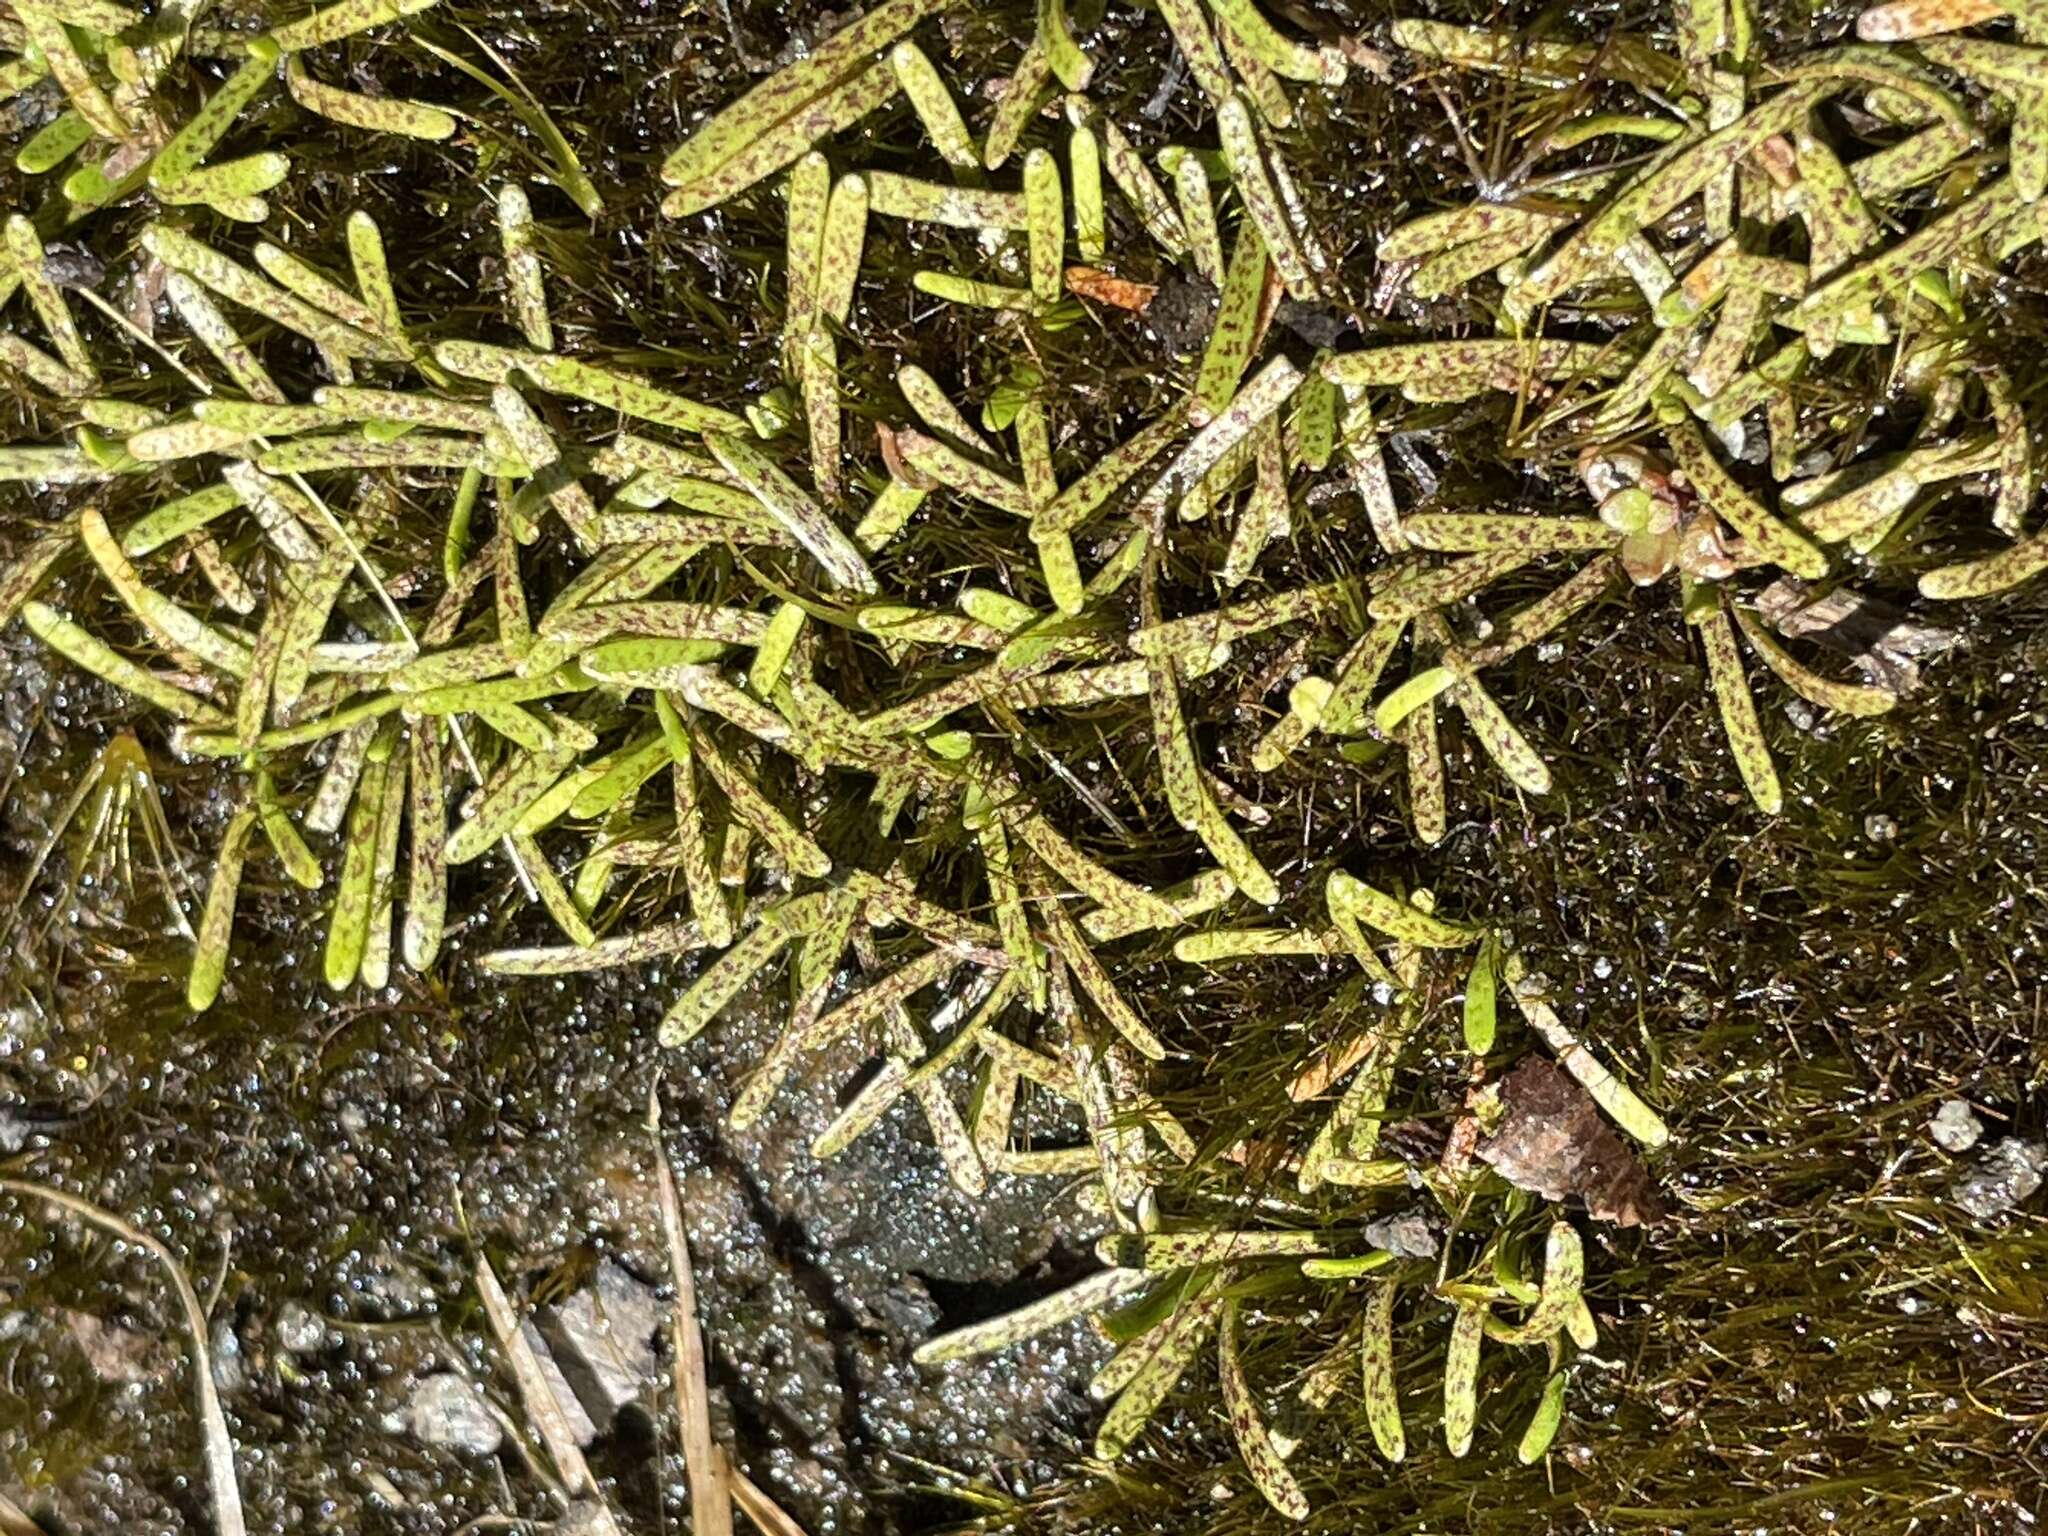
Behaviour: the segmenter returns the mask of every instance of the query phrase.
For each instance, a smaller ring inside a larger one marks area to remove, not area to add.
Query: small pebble
[[[414,1436],[426,1444],[482,1455],[493,1454],[503,1442],[503,1430],[476,1389],[462,1376],[452,1373],[439,1373],[423,1378],[413,1391],[408,1408],[408,1424]]]
[[[1425,1259],[1436,1257],[1439,1242],[1424,1213],[1419,1210],[1412,1210],[1395,1216],[1369,1223],[1362,1230],[1367,1242],[1400,1258]]]
[[[317,1352],[326,1344],[328,1336],[325,1322],[307,1306],[295,1300],[286,1302],[279,1312],[275,1326],[278,1346],[287,1353],[298,1355]]]
[[[1939,1146],[1952,1153],[1965,1152],[1975,1146],[1981,1137],[1984,1126],[1965,1100],[1952,1098],[1943,1104],[1930,1122],[1931,1135]]]
[[[613,1263],[599,1265],[593,1283],[553,1310],[546,1323],[559,1358],[579,1365],[584,1388],[578,1396],[601,1432],[620,1408],[641,1398],[645,1386],[657,1376],[659,1363],[652,1342],[670,1310],[651,1289]]]
[[[1896,839],[1898,828],[1896,821],[1887,815],[1873,814],[1865,818],[1863,828],[1866,837],[1871,841],[1877,843],[1887,843]]]
[[[239,1339],[228,1317],[217,1317],[211,1327],[209,1345],[209,1361],[216,1390],[225,1396],[240,1392],[247,1382],[247,1372],[245,1368]]]
[[[61,287],[96,289],[105,281],[106,267],[95,254],[81,246],[52,245],[45,248],[42,274],[51,282]]]
[[[1957,1182],[1954,1193],[1955,1204],[1980,1221],[2005,1213],[2034,1194],[2041,1187],[2048,1164],[2048,1145],[2007,1136],[1992,1144],[1969,1172]]]

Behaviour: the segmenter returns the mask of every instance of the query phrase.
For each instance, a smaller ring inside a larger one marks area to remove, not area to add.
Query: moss
[[[1533,1362],[1489,1346],[1476,1451],[1453,1462],[1434,1431],[1444,1310],[1403,1308],[1396,1334],[1411,1455],[1391,1470],[1374,1458],[1354,1378],[1294,1458],[1317,1509],[1308,1529],[1523,1531],[1532,1518],[1630,1528],[1749,1529],[1758,1519],[1800,1529],[1905,1530],[1911,1522],[2008,1524],[2027,1506],[2027,1428],[2047,1406],[2035,1361],[2047,1324],[2037,1217],[1975,1226],[1947,1198],[1959,1162],[1932,1145],[1925,1124],[1941,1100],[1959,1094],[2008,1118],[1996,1131],[2038,1136],[2041,1045],[2031,974],[2045,938],[2024,855],[2048,829],[2038,593],[2001,603],[1905,718],[1798,737],[1786,757],[1798,810],[1764,831],[1730,822],[1726,799],[1684,788],[1712,737],[1640,686],[1639,658],[1594,638],[1575,685],[1602,707],[1572,711],[1563,740],[1579,765],[1570,814],[1538,828],[1469,779],[1452,816],[1472,829],[1415,874],[1453,892],[1462,870],[1567,988],[1574,1027],[1651,1092],[1673,1126],[1673,1143],[1652,1165],[1679,1208],[1674,1220],[1639,1233],[1591,1233],[1588,1294],[1604,1337],[1572,1377],[1563,1432],[1546,1466],[1516,1468],[1511,1450],[1542,1379]],[[1212,1148],[1300,1123],[1282,1084],[1318,1043],[1354,1025],[1358,985],[1289,961],[1206,976],[1176,1013],[1199,1027],[1202,1072],[1168,1103],[1209,1130]],[[1289,1529],[1242,1480],[1203,1370],[1139,1463],[1049,1490],[1004,1528],[1234,1532]],[[1247,1369],[1273,1404],[1325,1349],[1355,1350],[1369,1282],[1320,1306],[1278,1303],[1256,1331]],[[1443,1116],[1458,1098],[1456,1005],[1439,1002],[1398,1081],[1394,1113]],[[1896,821],[1897,837],[1875,843],[1863,825],[1873,815]],[[1501,1055],[1525,1048],[1521,1031],[1503,1027]],[[1239,1173],[1246,1199],[1270,1191]]]

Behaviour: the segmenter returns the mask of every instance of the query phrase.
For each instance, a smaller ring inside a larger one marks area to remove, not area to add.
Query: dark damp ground
[[[1648,1232],[1586,1224],[1590,1299],[1604,1329],[1596,1367],[1575,1373],[1565,1426],[1547,1466],[1518,1468],[1512,1452],[1544,1376],[1532,1355],[1489,1354],[1476,1449],[1457,1463],[1434,1434],[1447,1314],[1405,1319],[1396,1336],[1410,1457],[1391,1472],[1375,1454],[1356,1398],[1346,1392],[1296,1455],[1319,1531],[2033,1531],[2044,1509],[2040,1440],[2048,1422],[2048,1227],[2037,1196],[2012,1215],[1979,1222],[1957,1206],[1954,1185],[1978,1160],[1939,1150],[1927,1123],[1945,1098],[1967,1097],[1997,1136],[2043,1137],[2048,1041],[2042,854],[2048,835],[2048,609],[2037,593],[1982,613],[1919,704],[1879,727],[1801,729],[1778,698],[1767,724],[1787,772],[1788,812],[1764,827],[1729,776],[1677,618],[1605,611],[1558,661],[1525,665],[1520,687],[1553,700],[1544,725],[1577,781],[1540,817],[1480,792],[1487,776],[1470,764],[1445,851],[1417,862],[1389,824],[1381,867],[1504,914],[1570,1002],[1566,1022],[1642,1075],[1674,1136],[1651,1166],[1679,1214]],[[1287,1529],[1234,1469],[1221,1410],[1207,1394],[1115,1485],[1077,1479],[1034,1528],[1229,1533]],[[1301,975],[1271,970],[1195,989],[1175,1021],[1216,1054],[1180,1107],[1191,1117],[1264,1098],[1276,1122],[1336,986],[1298,994]],[[1396,1086],[1396,1105],[1418,1115],[1455,1113],[1457,1008],[1439,1007]],[[1316,1347],[1272,1357],[1275,1398]],[[1356,1350],[1357,1330],[1310,1326],[1322,1346]]]
[[[723,1131],[723,1109],[779,998],[736,1009],[684,1052],[658,1060],[653,1025],[688,975],[659,965],[600,979],[491,983],[467,957],[538,928],[486,860],[456,893],[469,921],[436,974],[336,999],[317,980],[322,908],[252,865],[229,997],[196,1023],[181,1006],[183,948],[134,819],[131,874],[63,839],[32,881],[31,859],[123,715],[15,630],[0,640],[0,897],[11,897],[0,955],[0,1171],[85,1193],[168,1241],[204,1297],[255,1529],[450,1532],[481,1516],[554,1519],[542,1482],[512,1449],[488,1459],[423,1448],[400,1421],[415,1380],[434,1368],[469,1372],[517,1419],[470,1281],[480,1254],[524,1297],[572,1293],[602,1258],[663,1278],[642,1104],[657,1064],[695,1250],[720,1428],[747,1467],[814,1532],[924,1529],[978,1509],[928,1491],[942,1467],[974,1477],[1000,1519],[1051,1529],[1236,1533],[1279,1526],[1234,1466],[1207,1366],[1115,1475],[1083,1468],[1092,1410],[1079,1388],[1100,1348],[1074,1334],[947,1376],[908,1363],[916,1340],[1084,1270],[1093,1222],[1047,1185],[1000,1181],[985,1200],[954,1195],[909,1110],[825,1166],[803,1150],[861,1067],[856,1053],[828,1061],[749,1138]],[[1606,1366],[1581,1370],[1555,1455],[1527,1471],[1510,1454],[1540,1373],[1489,1373],[1474,1454],[1450,1463],[1427,1435],[1441,1329],[1403,1332],[1411,1458],[1390,1474],[1344,1397],[1298,1454],[1320,1531],[2031,1530],[2044,1496],[2037,1442],[2048,1425],[2048,1235],[2039,1201],[1987,1224],[1965,1217],[1925,1123],[1944,1097],[1969,1097],[1999,1136],[2044,1133],[2048,594],[1979,605],[1920,696],[1890,719],[1820,726],[1759,687],[1789,809],[1766,824],[1740,794],[1670,592],[1615,597],[1496,686],[1554,761],[1560,792],[1522,805],[1454,739],[1452,837],[1424,856],[1405,834],[1395,767],[1309,753],[1259,789],[1281,836],[1299,841],[1290,890],[1335,860],[1433,886],[1448,907],[1504,919],[1572,1003],[1566,1019],[1644,1084],[1675,1132],[1654,1170],[1682,1214],[1648,1234],[1593,1230],[1588,1269]],[[739,401],[775,383],[774,196],[675,225],[653,213],[652,168],[693,117],[841,18],[819,6],[535,4],[517,22],[451,5],[413,26],[474,58],[458,22],[490,39],[576,143],[607,210],[588,222],[557,192],[536,194],[569,344],[679,371],[706,398]],[[0,1207],[0,1489],[62,1532],[197,1532],[207,1520],[178,1318],[152,1261],[13,1200]],[[427,332],[491,333],[489,213],[468,156],[424,150],[367,163],[295,125],[313,224],[365,205],[389,231],[402,295]],[[1464,174],[1438,101],[1357,75],[1295,134],[1297,162],[1368,329],[1396,334],[1419,316],[1370,310],[1371,240]],[[1177,1098],[1197,1125],[1243,1125],[1276,1098],[1331,990],[1250,971],[1194,978],[1156,966],[1135,988],[1192,1061]],[[909,270],[969,259],[890,235],[872,249],[844,368],[856,411],[888,412],[896,361],[914,357],[977,398],[1011,366],[1014,340],[905,298]],[[1038,340],[1038,364],[1085,408],[1077,462],[1155,411],[1182,366],[1156,331],[1094,317]],[[1117,8],[1101,35],[1098,98],[1151,147],[1203,131],[1190,87],[1156,97],[1166,66],[1155,18]],[[680,1529],[685,1505],[671,1415],[629,1416],[592,1456],[634,1530]],[[1405,503],[1511,479],[1490,417],[1424,413],[1397,470]],[[353,78],[471,108],[513,163],[544,173],[548,153],[501,105],[420,53],[362,46]],[[979,115],[1030,25],[1029,5],[967,8],[919,33]],[[226,809],[207,765],[179,763],[150,720],[135,727],[189,880],[201,882]],[[1270,718],[1278,641],[1238,660],[1196,699],[1205,746],[1238,760]],[[1310,496],[1294,538],[1261,571],[1275,589],[1353,569],[1363,556],[1354,500]],[[1047,744],[1128,816],[1116,775],[1149,750],[1142,707]],[[935,593],[990,565],[993,540],[966,515],[914,534]],[[1425,1113],[1455,1098],[1442,1017],[1396,1088]],[[904,113],[878,120],[863,158],[915,160],[917,130]],[[2038,329],[2040,293],[2024,275],[2000,295],[2015,339]],[[95,221],[92,248],[118,270],[140,212]],[[7,544],[66,507],[0,502]],[[1165,875],[1188,847],[1162,819],[1139,829]],[[1792,44],[1839,36],[1840,22],[1773,18]],[[12,399],[7,436],[46,440],[29,401]],[[2033,393],[2040,350],[2015,344],[2008,364]],[[1190,529],[1178,547],[1191,571],[1221,556]],[[1647,19],[1631,7],[1584,18],[1591,32]],[[1361,30],[1380,16],[1333,6],[1322,14]],[[1192,580],[1168,591],[1185,611],[1208,601]]]

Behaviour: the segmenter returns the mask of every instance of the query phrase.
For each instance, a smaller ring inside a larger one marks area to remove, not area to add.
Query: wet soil
[[[506,984],[478,976],[465,961],[489,936],[471,923],[435,982],[336,1000],[317,979],[318,904],[276,887],[246,891],[236,939],[248,952],[220,1009],[197,1022],[184,1015],[173,965],[180,945],[152,880],[60,899],[54,878],[11,914],[0,995],[0,1094],[21,1134],[0,1170],[57,1183],[121,1212],[172,1245],[210,1305],[216,1377],[243,1453],[243,1491],[255,1530],[439,1531],[486,1513],[550,1518],[548,1501],[510,1449],[491,1459],[423,1448],[404,1431],[404,1408],[419,1377],[450,1368],[473,1376],[514,1423],[525,1419],[478,1310],[470,1272],[487,1255],[517,1295],[566,1296],[605,1258],[658,1285],[668,1280],[643,1106],[656,1073],[694,1257],[720,1426],[752,1473],[816,1534],[916,1527],[931,1518],[926,1463],[1031,1482],[1067,1460],[1090,1411],[1079,1388],[1100,1348],[1078,1333],[1009,1359],[995,1372],[946,1373],[912,1366],[908,1351],[937,1328],[995,1309],[1083,1268],[1087,1219],[1045,1182],[1000,1178],[978,1199],[952,1189],[907,1105],[830,1164],[806,1151],[864,1065],[856,1048],[824,1057],[749,1136],[722,1129],[735,1084],[767,1040],[774,999],[744,1000],[685,1053],[659,1052],[653,1027],[684,982],[670,970]],[[0,1212],[0,1487],[62,1532],[205,1529],[188,1372],[176,1310],[154,1262],[22,1200]],[[13,639],[0,661],[5,732],[22,757],[0,828],[10,881],[17,881],[98,737],[97,694]],[[623,1511],[650,1529],[684,1504],[680,1464],[652,1393],[592,1453]],[[212,814],[204,782],[155,751],[183,865],[198,880]]]
[[[612,976],[504,985],[478,975],[470,957],[499,943],[545,938],[493,872],[457,888],[452,910],[473,914],[433,977],[337,998],[318,981],[324,906],[254,866],[237,914],[234,973],[221,1005],[195,1021],[181,1003],[184,948],[135,816],[128,868],[66,835],[30,880],[43,836],[125,717],[114,698],[53,661],[16,628],[0,641],[0,892],[25,891],[0,920],[0,1172],[61,1184],[130,1217],[181,1255],[213,1318],[215,1370],[242,1455],[243,1493],[258,1531],[452,1532],[474,1518],[558,1515],[523,1445],[484,1459],[419,1446],[402,1422],[412,1384],[434,1370],[471,1374],[515,1423],[523,1417],[477,1306],[470,1273],[488,1255],[516,1298],[568,1295],[603,1258],[666,1284],[643,1104],[656,1072],[693,1247],[720,1431],[751,1473],[815,1534],[920,1528],[961,1506],[923,1491],[938,1467],[1025,1487],[1072,1461],[1090,1410],[1080,1390],[1098,1348],[1076,1331],[975,1373],[920,1370],[908,1351],[937,1328],[997,1309],[1083,1269],[1092,1225],[1058,1186],[1003,1178],[973,1200],[953,1190],[907,1107],[827,1165],[805,1149],[867,1067],[854,1047],[820,1060],[749,1137],[724,1132],[724,1109],[780,1001],[746,998],[685,1053],[659,1053],[653,1028],[690,973],[659,964]],[[693,119],[843,20],[831,5],[620,6],[568,0],[506,16],[448,4],[419,25],[455,48],[475,26],[575,141],[608,209],[584,228],[561,193],[537,186],[561,324],[620,359],[699,369],[708,398],[735,398],[773,382],[773,316],[760,312],[755,268],[781,238],[775,206],[661,227],[652,168]],[[0,1202],[0,1489],[58,1532],[187,1532],[208,1528],[188,1372],[174,1303],[154,1262],[36,1204]],[[385,225],[405,301],[426,327],[484,312],[492,240],[469,146],[361,164],[351,137],[294,141],[313,221],[365,206]],[[620,1509],[641,1529],[671,1528],[686,1504],[672,1421],[633,1413],[591,1455]],[[177,898],[193,917],[226,809],[213,771],[176,760],[152,721],[136,725],[174,834]],[[547,154],[498,102],[414,54],[350,46],[354,84],[466,102],[497,155],[544,174]],[[4,546],[69,510],[61,495],[35,504],[8,486],[0,521]],[[91,238],[125,264],[124,233],[149,214],[140,201],[95,223]],[[6,402],[9,440],[47,438],[28,399]],[[286,1348],[307,1309],[326,1326],[314,1348]],[[4,200],[27,204],[35,190],[14,178]]]

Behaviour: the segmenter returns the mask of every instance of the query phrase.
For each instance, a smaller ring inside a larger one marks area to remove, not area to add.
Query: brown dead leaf
[[[1503,1117],[1495,1133],[1477,1148],[1477,1155],[1512,1184],[1556,1201],[1580,1195],[1592,1217],[1627,1228],[1661,1219],[1665,1208],[1644,1166],[1601,1115],[1593,1100],[1570,1076],[1543,1057],[1531,1055],[1521,1060],[1500,1086]]]
[[[1120,278],[1098,268],[1075,264],[1065,269],[1065,282],[1069,291],[1080,297],[1143,315],[1158,292],[1157,286]]]
[[[1901,694],[1911,693],[1920,683],[1920,660],[1938,655],[1960,643],[1959,632],[1911,622],[1901,610],[1844,586],[1823,592],[1795,577],[1785,575],[1756,595],[1755,611],[1787,638],[1806,638],[1845,657],[1860,670],[1871,685]]]

